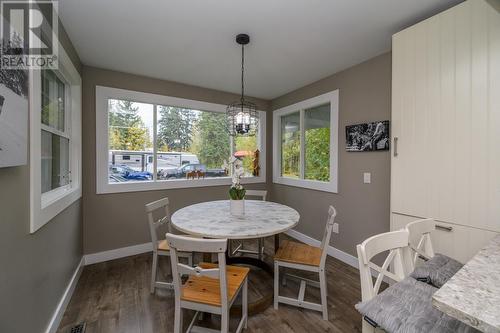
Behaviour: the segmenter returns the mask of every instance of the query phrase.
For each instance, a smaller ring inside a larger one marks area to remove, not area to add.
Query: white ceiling
[[[390,50],[392,34],[461,1],[455,0],[220,0],[59,0],[61,19],[84,64],[99,67],[231,92],[240,92],[240,49],[233,39],[237,33],[248,33],[252,40],[246,49],[246,91],[248,95],[268,99],[274,98]]]

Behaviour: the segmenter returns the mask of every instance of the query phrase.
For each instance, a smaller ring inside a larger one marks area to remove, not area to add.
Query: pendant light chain
[[[243,105],[244,99],[244,46],[242,43],[242,54],[241,71],[241,101]]]

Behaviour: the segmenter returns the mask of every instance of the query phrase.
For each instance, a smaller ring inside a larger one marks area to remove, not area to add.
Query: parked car
[[[178,168],[172,169],[167,169],[161,170],[159,175],[161,179],[179,179],[186,178],[188,174],[194,171],[199,171],[204,174],[204,177],[223,177],[227,175],[224,169],[207,169],[204,164],[198,164],[192,163],[190,164],[186,164]]]
[[[150,180],[153,178],[151,173],[146,171],[137,171],[126,165],[110,165],[110,176],[113,180],[118,181],[122,178],[126,181],[127,180]]]

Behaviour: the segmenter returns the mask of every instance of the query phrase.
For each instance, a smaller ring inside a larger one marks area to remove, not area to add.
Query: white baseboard
[[[84,255],[84,264],[87,265],[103,262],[107,261],[126,257],[152,251],[152,243],[151,242],[125,247],[111,250]]]
[[[57,330],[61,321],[67,306],[69,303],[81,274],[84,264],[84,259],[83,256],[65,290],[47,327],[44,333],[55,333]]]
[[[349,265],[358,269],[358,261],[357,257],[353,256],[330,245],[329,244],[327,251],[328,255],[329,255]],[[315,239],[297,231],[292,229],[290,229],[285,233],[289,236],[309,245],[319,247],[321,242]]]

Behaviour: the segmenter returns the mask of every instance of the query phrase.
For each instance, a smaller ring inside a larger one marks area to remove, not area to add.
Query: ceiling
[[[392,34],[461,1],[456,0],[226,0],[62,0],[58,2],[61,19],[83,63],[87,65],[136,74],[231,92],[240,92],[240,48],[234,41],[236,33],[248,33],[252,39],[245,49],[246,77],[246,93],[251,96],[272,99],[390,50]]]

